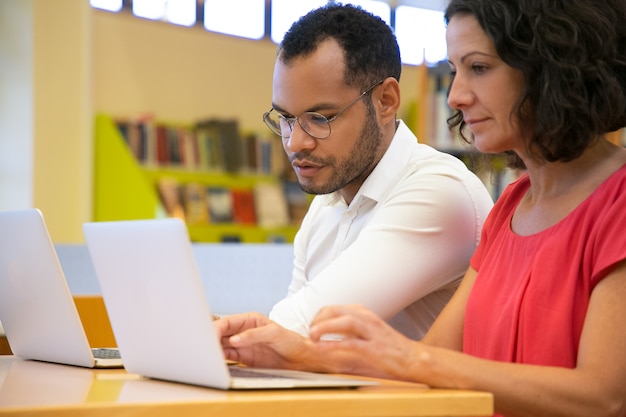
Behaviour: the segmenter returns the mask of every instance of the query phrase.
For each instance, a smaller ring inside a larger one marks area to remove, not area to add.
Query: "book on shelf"
[[[293,182],[259,183],[254,188],[242,187],[210,186],[196,182],[180,183],[174,178],[165,176],[159,179],[157,184],[159,195],[167,216],[180,218],[190,225],[227,224],[249,225],[270,228],[274,228],[299,224],[307,211],[309,203],[309,196],[300,189],[298,184]]]
[[[436,148],[444,150],[453,149],[457,149],[460,144],[448,127],[447,120],[452,114],[452,110],[447,103],[447,91],[450,81],[449,69],[444,67],[439,67],[429,68],[428,73],[428,79],[425,85],[425,91],[420,99],[422,103],[428,103],[424,108],[423,114],[424,120],[420,122],[424,124],[424,136],[420,140]]]
[[[430,115],[431,119],[430,123],[431,129],[429,133],[433,146],[439,149],[456,149],[459,145],[451,130],[448,128],[447,119],[452,116],[452,111],[447,102],[447,87],[450,82],[450,78],[448,74],[437,74],[433,80],[433,89],[430,94],[431,103],[429,107]]]
[[[154,122],[151,118],[125,120],[118,119],[116,123],[119,131],[137,161],[145,167],[154,168],[171,168],[219,173],[281,176],[287,167],[286,158],[280,140],[256,133],[240,134],[237,119],[222,119],[214,118],[199,121],[192,126],[172,125]]]
[[[241,171],[243,163],[242,139],[239,131],[238,122],[233,119],[208,119],[197,123],[196,128],[197,131],[201,130],[207,133],[204,137],[210,142],[207,146],[210,155],[214,157],[219,156],[220,169],[230,173],[237,173]]]
[[[199,167],[201,170],[208,171],[220,172],[224,170],[224,160],[219,141],[220,141],[220,136],[217,128],[214,124],[202,123],[196,124],[195,130],[198,153]]]
[[[155,127],[155,138],[154,155],[151,155],[143,161],[155,161],[157,165],[163,166],[168,164],[170,160],[170,155],[168,139],[167,131],[167,127],[161,125]]]
[[[233,207],[233,219],[236,224],[253,225],[257,224],[253,190],[249,188],[233,188],[231,191]]]
[[[280,227],[287,226],[290,222],[287,202],[283,188],[280,183],[257,183],[254,188],[254,202],[256,209],[256,216],[259,226],[269,228]]]
[[[288,214],[291,225],[300,225],[308,209],[310,202],[310,198],[308,194],[303,191],[297,181],[292,180],[283,182],[283,187],[288,210]]]
[[[309,199],[295,183],[284,185],[282,179],[289,179],[290,168],[280,140],[269,135],[255,132],[240,133],[237,120],[213,118],[198,121],[192,125],[174,125],[155,122],[153,118],[116,120],[118,129],[139,164],[152,170],[149,177],[156,178],[158,192],[167,216],[183,218],[190,225],[230,224],[237,225],[254,225],[264,228],[279,228],[299,223],[308,208]],[[197,177],[169,171],[158,172],[163,168],[171,168],[198,173]],[[213,185],[214,175],[226,175]],[[251,179],[255,175],[274,178],[275,180],[265,178]],[[212,176],[202,176],[208,172]]]
[[[97,202],[94,217],[97,221],[169,216],[180,218],[188,224],[190,236],[196,242],[238,241],[248,243],[275,241],[291,242],[296,231],[289,222],[290,212],[283,207],[284,196],[279,191],[274,198],[271,192],[262,193],[267,199],[254,191],[256,183],[271,183],[281,191],[285,172],[280,172],[270,161],[281,156],[281,166],[285,166],[286,157],[280,140],[272,140],[262,133],[248,132],[242,140],[242,171],[230,173],[223,170],[215,171],[202,168],[201,160],[207,160],[200,148],[209,145],[218,147],[217,156],[222,150],[216,129],[197,130],[195,125],[174,125],[155,122],[153,118],[118,119],[107,115],[98,115],[96,119],[95,140],[98,174],[95,183]],[[257,201],[269,200],[269,208],[256,208]],[[162,148],[159,152],[161,161],[157,161],[157,134]],[[263,172],[260,167],[262,146],[265,150]],[[203,142],[198,139],[203,136],[214,136]],[[279,206],[278,215],[270,214],[276,211],[274,205]]]
[[[218,120],[219,126],[222,150],[222,153],[224,157],[224,169],[230,173],[240,173],[243,169],[242,140],[241,138],[237,121],[233,119],[229,120]]]
[[[242,173],[251,174],[261,173],[260,172],[258,164],[258,143],[259,141],[257,133],[248,133],[241,136],[242,141],[242,145],[241,149],[242,153]]]
[[[150,118],[144,116],[144,117],[127,121],[125,120],[117,120],[116,124],[129,149],[135,158],[139,161],[145,161],[151,151],[151,141],[152,143],[151,130],[152,124]]]
[[[210,223],[233,223],[233,204],[231,190],[227,187],[213,186],[209,186],[206,188],[207,194],[208,210]]]
[[[204,225],[209,223],[209,212],[206,187],[202,184],[191,182],[181,186],[185,211],[186,222],[190,225]]]
[[[183,166],[182,161],[180,153],[180,147],[179,143],[178,130],[172,127],[165,127],[165,146],[167,150],[167,154],[168,156],[167,161],[164,161],[165,164],[176,166]]]
[[[141,134],[141,125],[137,123],[127,123],[118,125],[123,137],[125,140],[129,149],[133,155],[137,160],[141,160],[143,157],[143,146]]]
[[[197,170],[199,167],[199,155],[197,147],[197,141],[195,136],[195,132],[189,129],[178,128],[179,146],[182,164],[186,169],[193,170]]]
[[[186,221],[185,210],[181,196],[179,183],[176,179],[169,177],[161,177],[157,183],[157,189],[161,202],[168,217],[175,217]]]
[[[156,128],[155,124],[151,121],[146,121],[141,124],[142,144],[143,144],[141,158],[137,160],[140,161],[146,166],[156,166]]]
[[[273,136],[261,135],[256,135],[256,161],[257,173],[279,177],[292,170],[288,167],[288,160],[282,146],[282,142]]]
[[[419,85],[417,101],[413,110],[416,119],[414,128],[420,142],[444,151],[462,149],[463,143],[448,127],[447,120],[454,114],[447,102],[447,94],[451,80],[449,66],[443,62],[433,67],[421,66],[419,73]]]

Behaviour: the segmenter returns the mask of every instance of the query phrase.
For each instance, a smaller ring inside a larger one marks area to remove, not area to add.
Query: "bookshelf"
[[[415,120],[411,123],[412,128],[421,141],[439,150],[453,155],[460,159],[475,173],[480,177],[495,201],[507,185],[520,175],[520,171],[506,167],[506,157],[501,154],[484,154],[475,150],[471,146],[453,135],[447,128],[447,119],[452,113],[447,103],[447,91],[450,81],[448,64],[443,62],[431,67],[424,64],[417,68],[418,74],[417,92],[418,102],[413,110]],[[626,146],[626,129],[622,128],[606,135],[607,140],[619,146]]]
[[[447,63],[442,62],[435,66],[421,65],[418,69],[417,95],[418,100],[413,109],[414,119],[410,117],[412,128],[419,138],[420,142],[425,143],[441,151],[452,155],[463,161],[469,169],[475,173],[483,182],[495,201],[500,195],[506,185],[519,176],[519,171],[511,169],[506,166],[506,158],[500,154],[483,154],[462,140],[448,129],[447,119],[453,114],[447,103],[447,92],[450,81],[450,70]]]
[[[251,192],[261,184],[282,188],[282,180],[276,173],[258,174],[190,169],[180,166],[160,166],[140,163],[126,141],[113,118],[107,115],[100,114],[95,116],[94,173],[94,221],[110,221],[161,218],[170,216],[162,199],[158,186],[165,180],[181,185],[194,184],[203,187],[220,187],[230,190],[247,190]],[[293,221],[282,224],[278,222],[261,226],[259,222],[244,224],[237,223],[233,220],[228,222],[212,223],[209,219],[207,223],[188,222],[188,228],[191,240],[197,242],[238,242],[245,243],[292,242],[299,225],[299,221]],[[280,201],[270,201],[276,205],[280,205]]]
[[[626,147],[626,128],[623,128],[616,131],[612,132],[610,132],[607,136],[607,140],[619,146],[623,146]]]

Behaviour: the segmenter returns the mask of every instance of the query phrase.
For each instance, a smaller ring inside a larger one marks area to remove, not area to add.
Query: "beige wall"
[[[0,210],[39,207],[44,214],[53,240],[66,241],[82,241],[81,224],[91,218],[92,186],[91,169],[92,119],[89,63],[90,7],[85,0],[0,0],[0,61],[3,65],[0,82]]]
[[[260,115],[271,106],[271,84],[274,61],[277,45],[268,40],[254,41],[209,32],[200,27],[187,28],[166,23],[143,20],[126,13],[116,14],[93,10],[93,68],[94,110],[108,114],[124,116],[153,112],[158,119],[184,122],[209,117],[238,117],[242,129],[265,130]],[[402,91],[405,107],[416,97],[416,67],[405,67],[402,79]]]
[[[88,2],[77,0],[35,0],[34,19],[34,71],[33,75],[34,97],[34,206],[40,208],[44,214],[53,239],[72,242],[83,240],[82,223],[92,219],[92,123],[90,61],[90,9]]]
[[[0,73],[0,209],[4,210],[32,206],[33,168],[33,90],[32,82],[33,74],[33,1],[18,1],[0,0],[0,64],[2,69]]]
[[[92,220],[93,186],[93,116],[96,111],[118,116],[131,116],[151,112],[160,120],[175,122],[192,122],[200,118],[217,116],[239,118],[242,129],[265,130],[260,116],[271,104],[271,81],[276,45],[267,40],[253,41],[209,33],[200,27],[188,28],[92,9],[86,0],[0,0],[0,60],[3,70],[0,76],[0,210],[33,207],[43,210],[53,241],[58,242],[83,242],[82,223]],[[405,66],[401,84],[404,105],[399,116],[407,118],[407,109],[417,95],[418,68]]]

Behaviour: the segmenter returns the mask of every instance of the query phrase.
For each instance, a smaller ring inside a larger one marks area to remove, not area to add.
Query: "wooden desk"
[[[106,417],[120,415],[127,417],[139,416],[232,417],[246,416],[265,417],[337,417],[430,416],[491,416],[493,412],[493,399],[491,394],[471,391],[429,389],[423,385],[386,381],[381,381],[381,385],[351,389],[311,389],[256,391],[223,391],[188,385],[145,379],[122,370],[92,370],[75,367],[22,360],[13,356],[2,356],[0,360],[0,416],[85,416]]]

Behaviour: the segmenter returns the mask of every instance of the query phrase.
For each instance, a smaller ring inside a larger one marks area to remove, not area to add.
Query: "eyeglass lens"
[[[291,118],[287,118],[274,111],[273,109],[263,115],[263,120],[272,131],[283,138],[287,138],[291,136],[294,124],[297,122],[304,131],[311,136],[318,139],[323,139],[329,137],[331,132],[330,122],[334,120],[346,111],[375,87],[383,83],[384,79],[372,85],[365,90],[355,99],[342,110],[334,116],[329,119],[319,113],[313,112],[306,112],[297,117]]]
[[[265,118],[268,125],[275,133],[285,138],[289,137],[297,120],[301,128],[308,134],[316,138],[327,138],[330,134],[330,125],[328,119],[324,116],[318,113],[312,112],[306,112],[295,118],[286,118],[274,112],[269,112]]]

